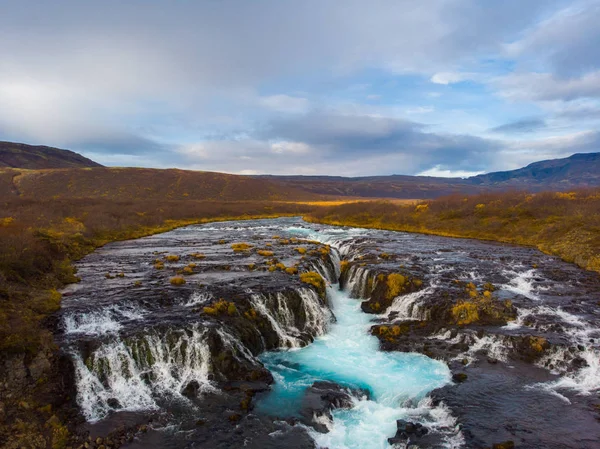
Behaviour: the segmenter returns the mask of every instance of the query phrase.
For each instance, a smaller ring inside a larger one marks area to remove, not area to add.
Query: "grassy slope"
[[[13,174],[12,192],[18,191],[21,198],[48,199],[101,198],[113,200],[158,200],[162,201],[181,200],[203,200],[226,201],[255,200],[312,200],[326,198],[289,187],[283,187],[269,181],[250,177],[208,172],[190,171],[174,169],[165,170],[138,168],[102,168],[92,168],[37,170],[3,170],[4,176],[0,171],[0,177],[6,177],[8,172]],[[10,193],[5,184],[0,184],[0,198],[6,198]]]
[[[358,203],[342,205],[316,211],[307,218],[311,221],[322,223],[425,233],[447,236],[483,239],[533,246],[548,254],[556,255],[589,270],[600,272],[600,189],[565,193],[543,193],[534,195],[523,193],[490,194],[467,197],[456,196],[407,206],[400,206],[385,202]]]

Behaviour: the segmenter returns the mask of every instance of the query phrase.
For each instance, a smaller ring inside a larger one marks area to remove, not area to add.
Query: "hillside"
[[[287,188],[292,188],[321,195],[334,195],[356,197],[385,198],[412,199],[431,199],[436,197],[458,193],[465,194],[478,193],[485,190],[485,188],[476,186],[466,180],[459,178],[443,178],[401,175],[386,176],[360,177],[351,178],[322,176],[267,176],[261,177],[277,183]]]
[[[0,141],[0,167],[31,169],[47,169],[62,168],[85,167],[101,167],[101,165],[72,151],[45,146],[36,146],[19,143],[6,142]]]
[[[264,180],[243,176],[173,169],[164,170],[139,168],[97,168],[58,169],[52,170],[28,170],[6,169],[0,172],[0,199],[18,197],[22,199],[74,199],[89,198],[108,199],[116,201],[147,200],[162,201],[181,200],[256,201],[307,201],[325,199],[324,197]]]
[[[536,191],[543,188],[550,189],[559,189],[563,187],[591,187],[600,185],[600,153],[582,153],[573,155],[567,158],[548,160],[533,163],[523,168],[510,171],[498,172],[475,176],[468,179],[472,183],[478,185],[492,186],[505,185],[524,188],[533,187]]]
[[[574,188],[600,186],[600,153],[574,154],[567,158],[550,160],[533,163],[523,168],[511,171],[497,172],[466,178],[444,178],[398,175],[348,178],[342,177],[314,176],[270,176],[264,177],[283,186],[323,195],[335,195],[359,197],[430,199],[457,193],[464,194],[473,194],[511,190],[541,191],[548,190],[566,190]]]

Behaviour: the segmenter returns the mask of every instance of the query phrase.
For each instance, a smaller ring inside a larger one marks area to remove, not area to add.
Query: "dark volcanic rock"
[[[328,426],[319,418],[325,418],[328,422],[332,422],[332,418],[331,411],[335,409],[351,409],[354,405],[354,398],[369,398],[371,393],[367,390],[358,388],[347,388],[333,382],[323,381],[318,381],[306,390],[302,403],[301,414],[305,422],[320,432],[325,433],[329,431]]]

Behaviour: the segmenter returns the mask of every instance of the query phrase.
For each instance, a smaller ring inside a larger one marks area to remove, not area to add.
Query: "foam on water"
[[[91,335],[116,334],[122,327],[122,321],[141,320],[144,316],[145,312],[140,309],[135,307],[119,306],[111,306],[102,310],[97,310],[86,312],[76,312],[66,314],[63,318],[63,323],[65,334],[82,334]]]
[[[530,299],[538,301],[540,298],[537,294],[536,289],[533,283],[533,279],[536,272],[535,268],[523,271],[504,270],[503,274],[510,278],[509,282],[501,286],[502,289],[524,296]]]
[[[448,367],[443,363],[419,354],[382,352],[378,350],[378,340],[369,334],[370,317],[360,311],[360,302],[350,298],[348,294],[330,286],[328,293],[337,321],[331,328],[329,333],[315,340],[312,345],[294,351],[265,353],[260,358],[274,374],[276,382],[271,393],[258,404],[259,409],[277,415],[297,415],[305,389],[318,380],[327,380],[353,387],[367,388],[372,393],[372,400],[357,400],[354,408],[350,410],[338,410],[333,413],[334,419],[330,432],[326,434],[314,432],[313,436],[319,445],[330,449],[347,448],[388,448],[387,439],[395,434],[396,420],[412,416],[418,409],[407,405],[422,400],[428,392],[449,382],[450,374]],[[434,423],[433,416],[425,417],[419,412],[414,415]]]

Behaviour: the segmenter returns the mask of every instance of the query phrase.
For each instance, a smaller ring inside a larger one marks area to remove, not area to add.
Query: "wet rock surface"
[[[274,420],[255,411],[256,394],[269,390],[274,378],[256,357],[265,351],[305,346],[325,332],[333,316],[319,286],[300,280],[302,272],[317,272],[330,284],[337,281],[362,303],[361,310],[374,316],[371,331],[379,340],[382,351],[417,352],[446,362],[453,372],[453,383],[432,393],[432,403],[447,408],[456,421],[445,425],[444,431],[418,419],[400,421],[389,442],[400,447],[450,447],[450,436],[466,447],[492,447],[510,442],[519,448],[595,448],[600,446],[600,401],[600,281],[597,274],[587,272],[531,249],[483,242],[371,230],[349,237],[347,233],[328,239],[327,245],[298,236],[317,233],[322,227],[292,219],[194,226],[134,241],[110,244],[79,262],[81,282],[66,289],[57,337],[78,389],[72,395],[80,423],[77,444],[89,443],[87,447],[286,447],[311,448],[315,445],[306,429],[289,416]],[[326,433],[332,410],[351,406],[361,391],[350,392],[335,384],[317,383],[307,388],[302,421]]]
[[[333,422],[331,411],[337,409],[350,409],[355,406],[354,399],[369,398],[370,395],[369,391],[364,389],[344,387],[333,382],[325,381],[318,381],[306,390],[302,403],[301,414],[305,423],[311,426],[320,432],[328,432]]]

